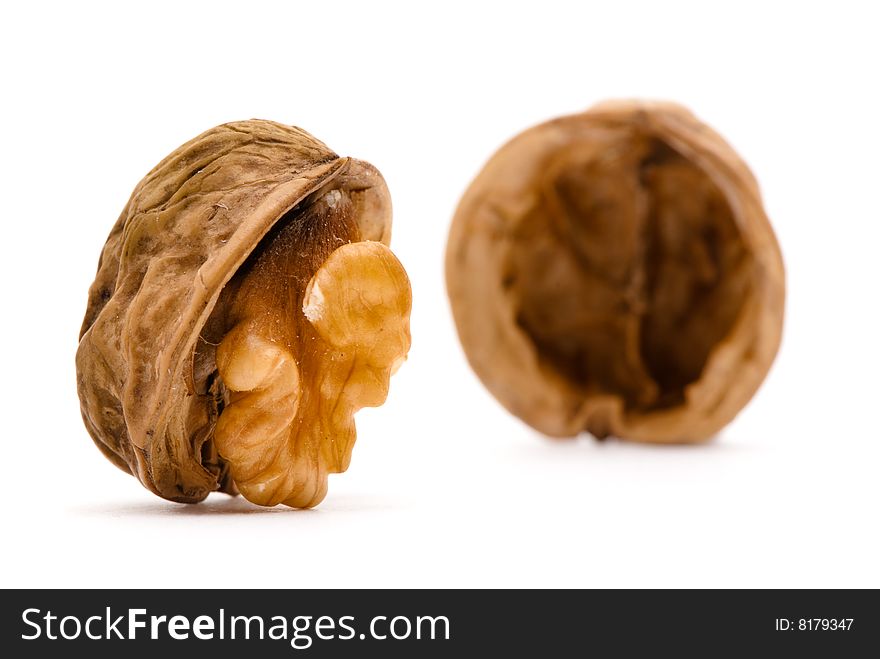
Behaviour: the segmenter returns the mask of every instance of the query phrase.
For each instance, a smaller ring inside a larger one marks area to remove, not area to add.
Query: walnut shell
[[[105,456],[161,497],[180,502],[198,502],[215,490],[242,494],[261,505],[314,506],[326,493],[327,473],[346,469],[354,439],[353,411],[365,405],[381,405],[387,393],[387,378],[409,349],[410,286],[404,270],[390,252],[391,206],[388,190],[379,172],[366,162],[340,157],[303,130],[267,121],[252,120],[220,125],[187,142],[158,164],[137,186],[104,245],[82,328],[76,362],[82,415],[88,431]],[[320,278],[329,310],[305,300],[307,290]],[[327,334],[323,312],[348,333],[346,341]],[[384,342],[368,335],[384,323],[390,338]],[[321,312],[307,319],[302,306],[308,302]],[[217,426],[226,431],[218,444]]]
[[[727,143],[685,109],[674,104],[626,101],[604,103],[586,112],[541,124],[516,136],[491,158],[462,197],[451,227],[446,256],[447,287],[461,343],[476,374],[504,407],[538,430],[553,436],[572,436],[582,432],[648,442],[696,442],[712,436],[743,408],[758,388],[769,369],[780,344],[784,305],[784,269],[780,251],[762,204],[757,184],[749,169]]]

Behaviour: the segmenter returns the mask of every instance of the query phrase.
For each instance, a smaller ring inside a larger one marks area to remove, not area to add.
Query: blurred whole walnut
[[[622,101],[603,103],[587,112],[546,122],[515,137],[491,158],[463,196],[453,221],[446,256],[447,287],[459,335],[469,361],[485,385],[508,410],[538,430],[553,436],[572,436],[586,430],[600,439],[610,435],[643,442],[693,442],[707,439],[732,420],[755,393],[769,369],[780,344],[784,305],[784,271],[781,255],[751,172],[726,142],[685,109],[674,104]]]
[[[410,284],[402,266],[390,251],[391,207],[388,191],[379,171],[365,162],[338,156],[304,130],[266,121],[252,120],[221,125],[204,133],[170,154],[139,183],[107,239],[90,293],[76,360],[82,415],[89,433],[106,456],[158,495],[177,502],[198,502],[217,489],[265,505],[314,506],[326,496],[327,474],[346,470],[355,439],[354,412],[362,407],[382,405],[387,395],[389,377],[409,351]]]

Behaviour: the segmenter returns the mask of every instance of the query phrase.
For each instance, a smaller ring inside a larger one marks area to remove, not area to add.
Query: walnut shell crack
[[[516,136],[490,159],[465,193],[453,219],[446,254],[447,289],[460,339],[470,363],[484,384],[508,410],[547,435],[565,437],[587,431],[600,438],[610,435],[644,442],[692,442],[707,439],[732,420],[760,386],[778,350],[783,322],[785,284],[782,257],[752,173],[727,143],[684,108],[670,103],[606,102],[586,112],[541,124]]]
[[[375,167],[356,159],[340,157],[304,130],[267,121],[253,120],[220,125],[187,142],[162,161],[139,183],[108,237],[90,294],[76,358],[78,389],[84,422],[95,443],[114,464],[131,473],[157,495],[179,502],[198,502],[217,489],[234,495],[239,491],[257,504],[308,507],[317,504],[326,494],[327,474],[346,470],[355,436],[353,413],[362,406],[384,403],[390,374],[408,352],[411,292],[404,268],[390,251],[391,203],[386,184]],[[327,303],[325,313],[349,332],[344,346],[304,314],[304,297],[316,278],[322,282]]]

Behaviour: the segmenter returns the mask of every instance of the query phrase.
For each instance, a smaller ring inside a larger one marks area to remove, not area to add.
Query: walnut
[[[683,108],[672,104],[629,101],[604,103],[587,112],[550,121],[519,134],[493,156],[463,196],[452,223],[446,258],[447,287],[460,338],[470,363],[486,386],[508,410],[548,436],[573,436],[584,430],[600,438],[608,436],[647,442],[695,442],[711,437],[737,414],[755,393],[770,367],[780,343],[784,304],[784,269],[779,247],[764,211],[756,181],[745,164],[724,140]]]
[[[409,348],[410,284],[402,266],[389,249],[392,204],[384,181],[374,166],[337,155],[305,131],[271,122],[254,120],[221,125],[174,150],[139,183],[107,239],[90,294],[76,359],[82,418],[95,443],[114,464],[131,473],[157,495],[179,502],[198,502],[215,490],[242,495],[258,504],[312,507],[325,498],[328,474],[346,470],[355,438],[354,411],[385,402],[390,374],[401,364]]]

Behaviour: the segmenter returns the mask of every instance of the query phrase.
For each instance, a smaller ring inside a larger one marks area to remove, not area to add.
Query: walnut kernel
[[[237,493],[260,505],[314,506],[325,497],[328,474],[347,469],[355,437],[353,414],[362,407],[382,405],[388,392],[388,379],[409,350],[410,283],[402,266],[389,249],[392,206],[383,178],[369,163],[340,157],[303,130],[270,122],[254,120],[221,125],[176,149],[139,183],[108,238],[90,294],[77,355],[78,388],[85,425],[103,454],[162,498],[195,503],[214,490]]]

